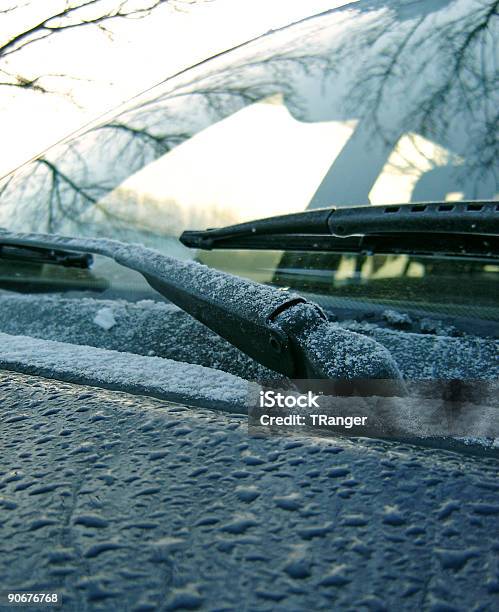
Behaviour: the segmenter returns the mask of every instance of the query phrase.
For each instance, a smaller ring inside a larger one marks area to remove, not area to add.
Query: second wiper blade
[[[2,244],[0,235],[0,261],[4,260],[38,264],[50,264],[59,266],[86,269],[90,268],[93,262],[93,256],[88,253],[78,253],[70,251],[47,248],[41,248],[18,245]]]
[[[499,202],[442,202],[380,206],[373,205],[343,208],[330,208],[268,218],[226,227],[201,231],[185,231],[180,239],[185,246],[205,249],[230,248],[285,249],[307,250],[397,252],[447,252],[451,254],[467,254],[485,256],[499,252]]]

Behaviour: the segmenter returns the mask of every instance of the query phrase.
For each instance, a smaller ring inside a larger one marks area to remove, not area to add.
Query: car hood
[[[487,561],[495,544],[489,537],[498,515],[494,460],[371,440],[248,437],[245,420],[238,416],[201,409],[193,410],[176,403],[20,374],[0,371],[1,406],[0,495],[5,546],[0,562],[3,586],[24,590],[59,591],[67,608],[80,609],[104,600],[106,611],[150,607],[237,607],[242,599],[253,609],[330,609],[333,594],[336,607],[397,607],[402,588],[413,610],[451,598],[470,609],[476,601],[478,583],[482,605],[493,607],[494,587]]]

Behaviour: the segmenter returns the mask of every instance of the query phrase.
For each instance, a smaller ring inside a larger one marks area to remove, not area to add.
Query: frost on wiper
[[[292,379],[330,379],[340,381],[343,389],[348,381],[382,381],[376,387],[379,393],[403,394],[405,390],[400,372],[389,351],[376,341],[360,334],[339,328],[330,323],[320,307],[296,294],[267,286],[219,271],[191,261],[181,261],[140,245],[123,243],[112,240],[61,237],[52,235],[5,233],[1,235],[2,244],[47,249],[65,249],[78,252],[89,252],[113,258],[117,263],[141,273],[154,289],[226,340],[259,363]]]
[[[359,253],[438,254],[491,258],[499,258],[499,203],[491,201],[477,202],[441,202],[379,206],[335,207],[267,218],[225,227],[200,231],[185,231],[180,239],[185,246],[205,249],[229,249],[233,248],[326,251]]]

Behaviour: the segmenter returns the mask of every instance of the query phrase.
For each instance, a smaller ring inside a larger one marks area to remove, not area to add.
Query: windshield
[[[4,181],[0,198],[0,225],[10,229],[104,236],[147,244],[176,255],[188,254],[176,240],[183,229],[225,225],[259,217],[333,205],[495,198],[498,191],[496,125],[499,106],[494,38],[494,1],[433,1],[419,2],[357,2],[272,33],[156,87],[125,110],[51,150]]]

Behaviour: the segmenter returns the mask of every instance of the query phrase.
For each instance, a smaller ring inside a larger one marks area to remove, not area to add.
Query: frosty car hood
[[[401,594],[407,611],[458,600],[463,609],[471,609],[479,598],[484,607],[493,609],[497,586],[488,564],[496,546],[490,536],[498,519],[496,464],[494,460],[374,441],[248,438],[245,419],[199,409],[194,411],[158,400],[0,371],[2,415],[0,422],[0,503],[4,543],[0,564],[3,588],[61,592],[65,609],[84,609],[102,601],[109,612],[140,607],[177,609],[188,602],[191,607],[238,609],[243,599],[249,609],[331,610],[332,598],[336,608],[400,609]]]

